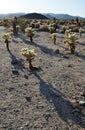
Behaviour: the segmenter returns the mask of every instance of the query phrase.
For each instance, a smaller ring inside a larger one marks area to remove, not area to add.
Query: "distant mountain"
[[[41,13],[43,14],[37,13],[27,13],[29,14],[25,13],[10,13],[6,14],[0,14],[0,19],[5,18],[3,17],[7,18],[11,18],[15,16],[21,18],[34,19],[53,19],[55,17],[57,19],[76,19],[76,17],[78,17],[80,19],[85,19],[84,17],[77,16],[74,16],[67,14],[61,14],[47,13]]]
[[[18,18],[20,18],[33,19],[50,19],[48,18],[42,14],[38,13],[28,13],[30,14],[23,15]]]
[[[53,19],[54,16],[48,13],[48,14],[43,13],[43,15],[50,19]]]
[[[43,15],[51,19],[55,17],[57,19],[76,19],[76,17],[78,17],[80,19],[85,19],[85,18],[79,16],[74,16],[67,14],[60,14],[48,13],[43,13]]]
[[[15,16],[18,17],[26,14],[24,13],[10,13],[6,14],[0,14],[0,19],[7,18],[11,18]]]

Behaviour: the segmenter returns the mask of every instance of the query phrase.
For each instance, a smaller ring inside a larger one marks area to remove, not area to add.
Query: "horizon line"
[[[0,15],[4,15],[13,14],[18,14],[19,13],[24,14],[22,13],[27,14],[35,13],[42,14],[56,14],[54,15],[59,14],[68,15],[76,17],[81,17],[85,18],[85,16],[75,15],[64,13],[58,13],[48,12],[44,13],[38,12],[11,12],[13,13],[10,12],[8,13],[0,13]]]

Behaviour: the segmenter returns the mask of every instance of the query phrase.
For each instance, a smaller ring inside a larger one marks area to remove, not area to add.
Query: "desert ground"
[[[16,36],[14,36],[13,40],[9,43],[10,52],[7,51],[5,44],[2,38],[0,36],[0,130],[85,130],[85,107],[79,108],[74,109],[71,104],[70,101],[74,99],[81,101],[85,101],[85,95],[83,94],[85,90],[85,33],[82,34],[81,38],[77,32],[79,39],[79,43],[77,43],[75,53],[74,55],[68,54],[65,52],[69,51],[67,46],[63,42],[64,38],[64,34],[60,33],[57,33],[57,40],[55,45],[50,37],[50,33],[48,32],[36,30],[35,34],[33,38],[33,43],[30,42],[29,38],[24,35],[23,33]],[[27,47],[25,48],[34,49],[37,54],[32,64],[39,67],[37,70],[31,70],[27,69],[28,63],[24,57],[20,54],[21,49]],[[4,27],[0,26],[0,35],[8,30]]]

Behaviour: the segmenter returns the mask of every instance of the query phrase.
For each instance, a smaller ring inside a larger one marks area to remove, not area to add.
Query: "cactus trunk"
[[[75,46],[71,46],[73,47],[70,47],[71,53],[72,54],[74,54],[75,48]]]
[[[33,42],[33,39],[31,35],[30,37],[30,41]]]
[[[56,44],[56,38],[54,38],[54,44]]]
[[[27,59],[27,60],[29,63],[29,68],[30,70],[34,69],[33,65],[32,64],[32,60],[31,59]]]
[[[7,50],[10,51],[9,46],[9,41],[7,40],[5,40]]]

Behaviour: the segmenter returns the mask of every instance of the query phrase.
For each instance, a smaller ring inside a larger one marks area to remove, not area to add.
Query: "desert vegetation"
[[[25,58],[26,56],[26,59],[29,63],[29,67],[27,67],[31,70],[36,68],[32,65],[32,59],[33,61],[36,55],[35,51],[34,50],[34,49],[29,50],[28,48],[23,48],[21,49],[21,53]]]
[[[11,42],[13,34],[12,33],[12,32],[8,33],[4,33],[2,36],[3,40],[4,38],[4,43],[6,43],[6,47],[8,51],[10,51],[9,46],[10,41]]]
[[[15,17],[11,19],[4,19],[0,21],[0,64],[0,107],[0,129],[3,130],[85,130],[85,71],[84,73],[85,65],[85,20],[79,20],[77,17],[76,20],[60,20],[54,19],[50,20],[46,19],[40,20],[42,19],[24,19]],[[70,50],[70,53],[66,53]],[[8,46],[10,42],[10,47]],[[5,42],[6,48],[4,45]]]
[[[29,37],[30,37],[30,41],[33,42],[34,31],[32,27],[27,27],[25,30],[26,35]]]
[[[78,41],[78,38],[75,33],[72,33],[71,30],[66,30],[65,33],[65,38],[64,43],[67,44],[68,47],[70,48],[71,54],[74,54],[75,49],[75,45]]]

